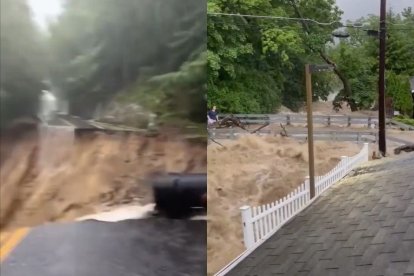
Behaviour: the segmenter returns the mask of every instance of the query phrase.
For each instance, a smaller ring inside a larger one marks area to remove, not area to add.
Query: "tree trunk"
[[[343,100],[347,101],[351,109],[351,111],[357,111],[358,109],[356,104],[354,100],[352,100],[352,93],[350,85],[348,80],[342,71],[339,70],[339,69],[333,61],[324,53],[322,49],[314,49],[311,45],[307,45],[310,50],[319,54],[322,59],[328,64],[333,66],[334,68],[334,72],[342,82],[344,91],[344,98]],[[290,0],[291,5],[296,13],[297,17],[302,18],[304,18],[294,0]],[[308,26],[306,21],[302,20],[301,23],[303,29],[304,29],[305,33],[309,35],[310,34],[310,30]]]

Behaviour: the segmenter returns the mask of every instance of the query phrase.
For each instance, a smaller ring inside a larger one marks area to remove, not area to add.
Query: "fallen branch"
[[[226,147],[212,138],[210,137],[209,139],[215,143],[225,148],[226,148]]]
[[[269,123],[265,123],[267,124],[261,126],[255,130],[249,133],[253,134],[264,128],[269,125]]]
[[[233,115],[231,115],[224,118],[218,122],[218,128],[227,128],[236,126],[244,130],[248,131],[239,119]]]
[[[284,137],[288,137],[289,136],[285,128],[281,122],[280,125],[282,127],[283,131],[280,132],[281,136]]]
[[[399,147],[395,149],[394,148],[394,153],[397,155],[401,153],[401,151],[407,152],[411,152],[414,151],[414,144],[410,144],[408,145],[404,145]]]

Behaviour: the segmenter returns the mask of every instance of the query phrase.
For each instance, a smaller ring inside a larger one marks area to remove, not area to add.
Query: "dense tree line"
[[[379,25],[379,18],[375,16],[360,19],[357,23],[363,26],[362,28],[349,28],[350,38],[345,40],[341,40],[338,46],[332,49],[331,52],[337,62],[339,68],[344,71],[346,76],[351,84],[352,90],[351,98],[358,108],[368,108],[375,107],[377,103],[378,88],[378,67],[379,41],[377,37],[373,36],[369,36],[365,30],[377,30]],[[412,8],[407,8],[400,14],[396,14],[389,10],[387,16],[387,37],[386,60],[386,92],[388,97],[392,98],[393,105],[394,109],[405,115],[411,116],[413,112],[413,102],[410,90],[410,86],[409,82],[410,76],[414,76],[414,14]],[[342,101],[344,96],[342,92],[337,95],[337,101]]]
[[[41,89],[40,85],[44,79],[50,81],[60,96],[68,100],[71,114],[91,117],[97,106],[115,101],[126,101],[133,102],[152,110],[160,115],[168,115],[200,122],[205,120],[206,68],[206,10],[205,1],[195,0],[156,1],[152,0],[124,0],[121,5],[118,1],[106,0],[65,0],[63,13],[49,26],[49,34],[40,34],[31,19],[30,11],[25,0],[1,0],[2,6],[1,58],[2,72],[2,94],[8,95],[19,107],[9,106],[8,117],[15,117],[14,110],[24,109],[29,114],[36,114],[36,101]],[[44,55],[38,53],[38,43],[42,47]]]
[[[222,112],[245,113],[266,113],[275,112],[282,104],[294,110],[303,105],[305,97],[304,78],[304,64],[309,63],[327,63],[334,66],[333,74],[317,74],[313,75],[314,99],[326,99],[329,93],[338,87],[342,87],[334,102],[334,108],[340,108],[344,104],[349,105],[353,111],[374,107],[377,99],[378,59],[378,39],[367,36],[364,28],[378,30],[378,19],[374,17],[362,18],[358,23],[365,23],[363,29],[349,28],[350,37],[339,41],[332,36],[333,31],[340,27],[340,23],[321,25],[311,21],[301,20],[278,20],[236,16],[214,15],[214,13],[225,13],[251,15],[260,15],[296,18],[310,18],[320,22],[331,22],[340,21],[342,13],[332,0],[208,0],[208,88],[208,105],[216,105]],[[395,108],[408,115],[412,108],[412,100],[409,99],[408,76],[413,75],[412,71],[414,43],[412,9],[407,9],[401,14],[388,13],[388,21],[395,24],[389,26],[387,57],[387,94],[393,97]],[[406,24],[407,33],[399,30],[397,24]]]
[[[50,80],[61,96],[69,100],[71,113],[88,117],[92,115],[98,105],[116,101],[137,103],[165,117],[177,117],[201,122],[205,120],[205,94],[209,105],[217,105],[220,111],[239,113],[267,113],[276,111],[282,104],[296,111],[304,103],[304,64],[309,63],[329,63],[335,66],[334,73],[313,75],[315,99],[325,99],[331,91],[339,85],[343,88],[335,100],[336,107],[348,103],[353,110],[375,107],[377,98],[378,39],[368,36],[363,29],[378,29],[378,18],[372,16],[359,20],[363,28],[349,28],[350,37],[335,44],[331,34],[340,24],[320,25],[310,21],[275,20],[235,16],[206,15],[206,7],[210,13],[225,13],[265,15],[284,17],[311,18],[321,22],[339,21],[342,13],[332,0],[207,0],[207,8],[203,0],[175,0],[171,1],[151,0],[124,0],[121,5],[115,0],[65,0],[63,12],[50,27],[48,34],[39,32],[31,17],[31,12],[25,0],[1,0],[0,78],[1,126],[17,117],[36,115],[39,92],[47,88],[46,83]],[[388,13],[387,80],[387,95],[393,98],[394,107],[404,114],[411,114],[413,106],[410,96],[408,78],[414,75],[414,17],[412,9],[408,8],[400,14]]]
[[[64,13],[51,28],[51,49],[55,68],[52,78],[65,93],[71,103],[71,111],[83,115],[90,116],[96,104],[108,102],[120,91],[126,90],[127,100],[136,100],[154,98],[152,102],[163,103],[156,107],[163,111],[188,110],[192,116],[195,110],[189,110],[194,106],[205,117],[200,105],[206,105],[202,100],[205,92],[203,86],[204,79],[199,77],[205,72],[206,25],[204,1],[198,0],[187,0],[181,1],[126,0],[120,5],[117,1],[107,0],[73,0],[66,3]],[[188,97],[199,104],[181,106],[182,102],[176,100]]]
[[[9,122],[14,118],[36,114],[37,110],[38,95],[44,87],[43,82],[46,70],[45,61],[45,42],[42,38],[31,19],[29,8],[24,0],[1,0],[0,15],[0,79],[0,115],[1,120],[0,125],[3,126]]]
[[[317,25],[307,21],[301,24],[297,21],[264,19],[247,17],[230,17],[210,14],[208,18],[208,41],[209,89],[208,100],[210,105],[215,104],[221,111],[230,112],[252,112],[263,113],[274,112],[283,104],[296,111],[302,104],[304,96],[304,66],[306,62],[321,62],[322,56],[327,58],[325,51],[325,45],[333,40],[330,34],[335,28],[337,24],[327,26]],[[338,21],[342,12],[335,6],[335,1],[329,0],[296,1],[278,0],[245,0],[241,1],[231,0],[208,0],[208,13],[223,13],[263,15],[268,15],[282,17],[296,17],[311,18],[323,22]],[[314,77],[316,83],[315,92],[315,97],[326,98],[331,88],[332,82],[330,76],[321,74]]]

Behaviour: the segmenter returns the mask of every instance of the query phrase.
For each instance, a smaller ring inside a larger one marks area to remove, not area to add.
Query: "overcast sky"
[[[56,18],[61,12],[62,10],[62,0],[28,0],[28,4],[29,4],[32,10],[33,16],[33,18],[38,25],[43,29],[46,29],[48,20]]]
[[[344,11],[343,18],[345,20],[354,20],[367,15],[372,14],[379,15],[380,7],[380,0],[336,0],[337,5]],[[410,6],[414,8],[414,0],[387,0],[387,9],[392,8],[396,12],[401,12],[405,8]]]
[[[380,0],[336,0],[338,6],[344,11],[343,18],[345,20],[354,20],[366,15],[370,14],[374,14],[379,15]],[[46,28],[48,20],[56,18],[60,14],[62,10],[62,0],[27,0],[32,9],[34,18],[37,23],[44,29]],[[414,0],[387,0],[387,9],[391,8],[398,12],[409,6],[414,7]]]

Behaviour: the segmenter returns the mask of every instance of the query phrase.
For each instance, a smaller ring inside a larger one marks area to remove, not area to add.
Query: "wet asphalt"
[[[146,219],[117,222],[107,222],[91,221],[63,224],[53,224],[41,226],[33,229],[28,234],[3,262],[0,269],[0,276],[139,276],[163,275],[174,276],[189,276],[206,275],[206,220],[175,220],[155,217]]]

